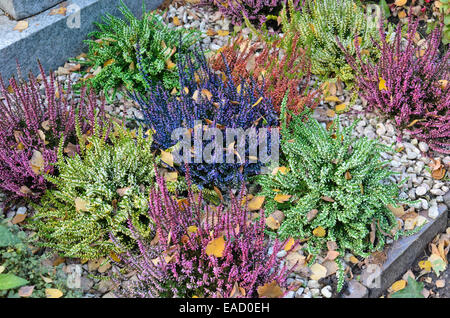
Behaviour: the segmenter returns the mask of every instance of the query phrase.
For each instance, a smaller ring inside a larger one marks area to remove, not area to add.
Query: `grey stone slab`
[[[118,8],[119,0],[73,0],[66,1],[67,9],[66,15],[49,15],[51,8],[27,19],[28,28],[21,32],[13,30],[18,22],[9,19],[5,16],[0,16],[0,73],[5,81],[16,74],[16,58],[20,64],[24,75],[30,71],[38,73],[37,60],[41,61],[45,70],[56,69],[66,62],[68,58],[77,56],[87,48],[83,42],[86,38],[88,33],[96,29],[92,22],[101,22],[101,17],[108,13],[120,16]],[[123,1],[137,17],[142,15],[142,0],[125,0]],[[161,4],[163,0],[145,0],[147,10],[153,10]]]
[[[361,273],[361,282],[369,288],[369,298],[376,298],[380,296],[413,265],[414,262],[420,255],[429,242],[439,233],[443,231],[447,227],[448,207],[444,204],[439,204],[439,216],[434,219],[429,219],[426,211],[420,214],[426,217],[429,221],[419,232],[411,236],[403,237],[394,243],[387,252],[387,260],[381,267],[374,265],[370,265]]]
[[[0,0],[0,9],[2,9],[16,20],[20,20],[31,16],[39,13],[60,3],[64,0]]]

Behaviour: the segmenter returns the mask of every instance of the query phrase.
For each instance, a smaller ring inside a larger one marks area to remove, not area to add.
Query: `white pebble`
[[[332,296],[332,290],[331,286],[328,285],[326,286],[325,287],[321,289],[321,294],[326,298],[331,298]]]

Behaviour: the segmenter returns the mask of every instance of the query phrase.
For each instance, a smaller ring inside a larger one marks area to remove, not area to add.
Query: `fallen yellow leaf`
[[[207,246],[205,251],[208,256],[212,256],[219,257],[217,258],[223,257],[223,253],[225,248],[225,241],[222,235],[219,237],[209,242]]]
[[[396,292],[405,288],[407,283],[406,280],[399,280],[395,282],[394,282],[390,288],[393,291],[391,292]]]
[[[257,288],[257,290],[259,297],[274,298],[278,298],[282,296],[283,296],[283,292],[281,288],[275,280],[273,281]]]
[[[49,288],[45,290],[46,297],[49,298],[59,298],[63,296],[63,293],[58,289]]]
[[[248,209],[251,211],[255,211],[261,209],[262,206],[264,202],[265,198],[265,196],[256,196],[248,202]]]
[[[326,277],[327,273],[327,268],[317,263],[313,264],[310,268],[312,273],[310,277],[310,278],[314,280],[319,280],[322,278]]]
[[[276,202],[283,203],[289,200],[292,196],[291,195],[281,194],[279,193],[275,195],[274,199]]]
[[[16,24],[16,25],[13,30],[15,30],[21,32],[28,28],[29,26],[28,21],[24,20],[20,21]]]
[[[171,167],[175,166],[174,165],[173,157],[172,153],[161,150],[161,160],[165,163]]]
[[[383,78],[379,77],[379,89],[380,91],[385,90],[387,90],[386,83],[386,82]]]
[[[324,237],[326,234],[326,232],[324,228],[320,226],[316,228],[313,231],[313,235],[317,237]]]
[[[284,248],[285,251],[289,251],[293,246],[295,243],[295,241],[292,237],[288,239]]]

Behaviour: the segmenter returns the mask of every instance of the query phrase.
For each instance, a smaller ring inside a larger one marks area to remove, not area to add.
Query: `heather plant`
[[[398,25],[395,40],[389,43],[380,27],[381,43],[374,43],[375,47],[381,52],[381,57],[377,63],[362,61],[361,50],[356,40],[356,60],[347,51],[347,60],[356,73],[356,80],[360,90],[360,95],[368,101],[368,111],[376,110],[394,116],[396,123],[410,132],[413,137],[427,142],[432,150],[450,154],[450,86],[448,82],[450,78],[449,58],[450,54],[448,49],[441,57],[439,50],[439,45],[441,40],[442,28],[435,28],[425,42],[415,44],[415,37],[418,26],[418,20],[413,20],[412,15],[409,20],[406,39],[402,39],[402,24]]]
[[[181,205],[170,196],[164,181],[161,177],[157,176],[158,187],[151,190],[149,198],[149,214],[154,222],[154,229],[157,234],[158,244],[153,244],[136,236],[139,247],[139,255],[133,255],[130,251],[118,256],[132,270],[137,272],[137,281],[119,287],[118,294],[127,297],[153,298],[160,297],[257,297],[257,288],[266,284],[274,284],[280,287],[285,286],[285,281],[289,272],[288,268],[282,264],[283,259],[276,256],[286,244],[276,240],[271,244],[264,236],[264,213],[261,209],[259,219],[252,221],[247,206],[241,204],[244,193],[244,187],[236,198],[232,193],[229,206],[210,207],[204,202],[201,193],[197,196],[189,189],[187,202]],[[134,232],[133,226],[130,221],[130,229]],[[190,186],[189,172],[187,178]],[[269,252],[271,245],[273,250]]]
[[[89,34],[90,40],[85,41],[89,46],[86,60],[80,62],[90,67],[96,74],[88,79],[88,83],[98,91],[103,90],[105,94],[110,100],[114,99],[117,89],[122,85],[129,90],[133,89],[141,92],[145,92],[145,82],[136,66],[136,46],[139,41],[142,56],[141,65],[145,70],[152,82],[156,83],[160,82],[165,88],[170,90],[178,86],[178,72],[175,64],[180,55],[185,54],[188,48],[197,41],[199,35],[198,31],[181,29],[177,30],[166,26],[161,17],[153,12],[146,12],[143,2],[143,18],[137,19],[121,0],[120,10],[125,19],[107,14],[103,19],[103,23],[95,23],[99,29]]]
[[[310,63],[305,51],[297,47],[298,38],[295,38],[292,46],[286,51],[278,47],[281,40],[278,40],[271,44],[264,42],[250,44],[249,40],[240,37],[234,39],[230,44],[221,48],[220,53],[215,56],[211,59],[212,68],[217,71],[226,72],[228,68],[236,85],[238,85],[243,78],[248,79],[252,77],[258,80],[259,85],[263,86],[265,96],[270,97],[274,106],[276,111],[279,112],[282,100],[286,91],[289,91],[287,109],[292,111],[297,114],[301,113],[305,107],[312,109],[316,107],[318,103],[318,91],[310,88],[309,85],[311,78],[310,67]]]
[[[181,89],[177,95],[172,94],[159,85],[149,91],[147,96],[136,93],[131,94],[133,98],[141,107],[144,117],[143,124],[154,131],[154,147],[161,150],[166,150],[176,145],[180,141],[171,139],[175,129],[182,128],[192,131],[199,131],[205,136],[209,128],[241,128],[245,131],[250,128],[278,126],[278,121],[271,100],[264,95],[264,89],[258,85],[253,78],[247,81],[243,79],[236,86],[228,69],[225,73],[216,74],[208,64],[203,52],[196,50],[191,55],[186,55],[179,62],[178,66]],[[261,162],[252,163],[249,157],[249,146],[247,142],[245,146],[245,158],[240,158],[246,162],[241,163],[239,159],[232,163],[226,163],[226,152],[213,154],[217,160],[213,162],[194,162],[192,153],[182,153],[182,157],[189,157],[193,181],[200,186],[217,187],[223,189],[230,186],[236,186],[246,176],[258,173],[261,167]],[[202,148],[210,143],[204,139]],[[182,165],[178,168],[184,172],[186,168]],[[146,79],[145,70],[140,69]],[[227,144],[222,148],[228,148],[231,144]],[[221,155],[222,163],[218,162]]]
[[[35,243],[35,237],[28,236],[25,232],[21,231],[17,225],[13,225],[0,217],[0,262],[1,266],[0,277],[0,298],[16,298],[20,297],[35,298],[42,298],[46,297],[46,288],[55,288],[61,291],[64,297],[70,298],[81,297],[81,290],[69,290],[66,284],[67,276],[62,269],[63,264],[54,267],[46,265],[46,261],[48,261],[48,254],[39,255],[33,246]],[[42,277],[48,278],[45,281]]]
[[[357,35],[360,42],[360,47],[364,50],[365,58],[373,59],[377,57],[377,51],[373,50],[372,37],[378,40],[377,26],[365,14],[362,8],[352,0],[305,0],[299,11],[291,0],[287,4],[280,13],[283,36],[281,42],[281,47],[290,50],[296,47],[308,48],[311,60],[311,72],[325,78],[333,77],[338,78],[344,82],[352,82],[353,78],[352,69],[347,63],[341,49],[338,45],[337,38],[347,48],[350,54],[355,54],[355,48],[353,41]],[[279,36],[260,31],[253,27],[253,31],[267,41],[272,42],[278,40]]]
[[[217,7],[225,16],[230,18],[233,24],[241,25],[244,20],[244,16],[255,25],[259,26],[267,21],[267,16],[276,16],[279,12],[286,0],[231,0],[224,1],[212,0],[202,0],[203,4],[208,4]]]
[[[289,126],[283,125],[281,148],[286,159],[284,168],[279,168],[272,173],[258,177],[258,182],[262,187],[261,195],[266,197],[266,213],[270,214],[277,210],[284,212],[285,218],[277,232],[280,238],[292,237],[307,240],[305,248],[309,253],[315,255],[325,248],[328,241],[336,242],[340,255],[345,255],[346,248],[356,255],[367,257],[370,253],[383,247],[385,243],[385,233],[391,234],[397,228],[397,222],[393,213],[388,209],[387,205],[398,206],[399,186],[391,181],[392,172],[386,168],[386,162],[381,160],[381,152],[388,152],[390,148],[370,139],[352,137],[351,133],[356,123],[349,127],[341,128],[337,119],[328,130],[313,118],[307,120],[302,116],[294,116]],[[403,234],[397,230],[396,236]],[[371,230],[375,236],[371,238]]]
[[[0,99],[0,189],[7,194],[8,200],[23,198],[38,199],[49,185],[43,174],[54,174],[56,170],[53,164],[57,159],[57,150],[60,139],[63,135],[63,146],[71,144],[76,152],[75,122],[78,121],[81,132],[85,133],[93,128],[96,122],[101,126],[106,123],[104,108],[104,102],[99,104],[94,93],[88,94],[85,88],[81,89],[80,97],[73,96],[70,82],[67,88],[60,82],[55,80],[53,72],[47,78],[41,65],[39,64],[41,80],[37,80],[31,73],[29,77],[29,82],[18,81],[14,78],[10,79],[8,89],[0,77],[0,95],[4,98]],[[42,84],[44,93],[40,92]]]
[[[46,179],[54,184],[56,189],[48,191],[36,207],[37,212],[32,223],[32,227],[44,241],[43,246],[52,248],[64,256],[88,259],[95,259],[120,250],[108,239],[111,232],[125,248],[136,247],[126,223],[130,219],[136,229],[145,239],[151,236],[149,224],[150,220],[147,213],[149,188],[154,185],[154,174],[153,165],[155,158],[151,150],[152,138],[139,130],[137,134],[133,131],[129,131],[115,123],[115,130],[109,134],[109,138],[105,138],[106,131],[99,131],[90,137],[79,136],[82,152],[71,157],[63,157],[60,147],[58,160],[55,165],[59,172],[58,176],[46,175]]]

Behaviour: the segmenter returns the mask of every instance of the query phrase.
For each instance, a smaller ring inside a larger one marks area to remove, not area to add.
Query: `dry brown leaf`
[[[229,296],[229,298],[233,298],[244,297],[246,294],[245,289],[239,286],[237,282],[236,281],[231,292]]]
[[[81,198],[77,197],[75,200],[75,204],[76,210],[77,212],[84,211],[88,211],[87,204],[88,206],[88,202],[86,201]]]
[[[25,286],[21,287],[18,291],[18,295],[21,297],[30,297],[32,294],[34,290],[35,286],[34,285],[32,286]]]
[[[13,30],[15,30],[21,32],[28,28],[29,26],[28,21],[24,20],[20,21],[16,24],[16,25]]]
[[[330,250],[329,252],[328,250],[325,260],[330,260],[332,261],[336,259],[340,254],[338,251]]]
[[[328,202],[335,202],[335,200],[327,196],[322,196],[321,199]]]
[[[290,269],[294,271],[298,271],[303,267],[306,265],[306,257],[297,252],[290,252],[286,257],[286,264],[288,267]]]
[[[175,16],[174,18],[173,16],[173,24],[176,26],[181,26],[182,23],[181,22],[179,18]]]
[[[25,194],[32,194],[31,188],[30,190],[27,186],[21,186],[20,191],[21,192]]]
[[[44,160],[43,156],[41,152],[36,150],[33,150],[33,155],[29,163],[34,173],[38,174],[38,173],[43,171],[44,165]]]
[[[441,288],[445,287],[446,283],[445,280],[441,279],[442,280],[437,280],[436,282],[436,286],[437,288]]]
[[[27,214],[18,214],[12,219],[11,223],[13,224],[17,224],[23,222],[26,218]]]
[[[317,280],[320,280],[322,278],[326,277],[327,273],[327,268],[320,264],[316,263],[312,265],[310,269],[311,269],[312,274],[310,277],[311,279],[319,281]]]
[[[401,205],[400,205],[397,207],[392,206],[394,205],[388,204],[387,207],[396,217],[402,217],[405,213],[404,207]]]
[[[229,31],[225,30],[218,30],[217,33],[218,36],[225,36],[229,35]]]
[[[67,7],[61,5],[59,8],[53,9],[50,11],[49,15],[61,15],[65,16],[67,11]]]
[[[319,211],[317,209],[313,209],[308,212],[306,218],[307,216],[307,221],[309,222],[313,220],[317,215]]]
[[[327,244],[327,248],[330,252],[331,251],[338,249],[337,243],[334,241],[328,241]]]
[[[327,270],[326,276],[334,275],[337,271],[338,270],[338,266],[336,262],[332,260],[325,260],[322,264]]]
[[[120,197],[124,197],[122,196],[126,195],[127,191],[131,189],[131,187],[122,187],[124,188],[120,188],[116,190],[116,192]]]
[[[284,293],[283,292],[281,288],[275,280],[273,281],[257,288],[257,290],[259,297],[272,298],[278,298],[282,297]]]

